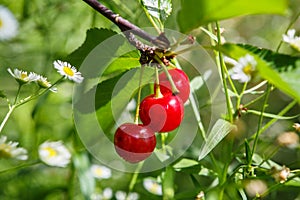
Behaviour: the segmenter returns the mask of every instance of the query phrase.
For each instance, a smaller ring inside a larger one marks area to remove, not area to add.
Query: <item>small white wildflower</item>
[[[123,191],[117,191],[115,194],[115,196],[116,200],[126,200],[126,199],[127,195],[128,197],[127,199],[134,200],[138,200],[139,198],[139,194],[135,192],[131,192],[127,194],[129,195],[125,194],[127,193]]]
[[[38,85],[42,88],[50,88],[50,91],[55,92],[57,92],[57,88],[56,87],[52,87],[52,85],[47,79],[47,78],[40,75],[39,75],[37,80],[36,81]]]
[[[38,75],[36,73],[32,72],[29,73],[29,76],[27,71],[23,71],[18,69],[14,69],[14,71],[13,71],[9,68],[7,69],[10,74],[14,77],[19,84],[23,84],[35,81],[38,79]]]
[[[59,73],[63,76],[64,76],[70,80],[71,80],[77,83],[81,83],[83,80],[84,79],[81,74],[75,67],[70,64],[69,63],[58,60],[57,60],[52,64],[54,64],[54,68],[57,69],[58,73]]]
[[[145,189],[151,193],[155,194],[156,195],[160,195],[161,197],[162,193],[162,188],[161,184],[158,183],[155,179],[151,178],[145,178],[143,181],[143,185]]]
[[[109,179],[111,176],[111,170],[108,168],[104,166],[93,164],[90,169],[93,176],[94,177],[98,179]]]
[[[239,58],[238,62],[233,66],[232,71],[231,78],[235,80],[237,80],[242,83],[247,82],[251,80],[252,73],[255,71],[257,63],[254,58],[254,57],[248,54],[243,57]]]
[[[15,17],[11,12],[10,10],[5,7],[0,5],[0,40],[8,40],[13,38],[17,35],[18,31],[18,22]]]
[[[116,200],[125,200],[126,198],[126,193],[123,191],[117,191],[115,194],[115,196]]]
[[[273,178],[278,182],[282,183],[286,182],[290,174],[290,169],[285,166],[283,166],[282,169],[278,170],[276,167],[272,167],[271,169]]]
[[[265,192],[268,188],[267,189],[267,185],[264,181],[260,180],[249,180],[251,181],[247,181],[245,188],[246,193],[251,197],[256,197],[254,196],[258,197]]]
[[[10,141],[6,143],[7,137],[5,136],[1,136],[0,139],[0,158],[15,158],[21,160],[26,160],[28,159],[27,150],[23,148],[19,147],[17,147],[19,143],[18,142],[14,142]]]
[[[65,167],[70,163],[71,155],[67,148],[63,145],[62,141],[58,141],[52,142],[47,141],[45,142],[39,146],[39,156],[42,161],[47,164],[51,166],[64,167]]]
[[[295,36],[296,31],[295,29],[291,29],[289,30],[288,30],[287,34],[283,34],[282,37],[284,42],[288,43],[290,46],[298,51],[300,51],[300,38],[299,36]]]
[[[112,199],[113,195],[113,192],[111,188],[106,188],[101,192],[103,193],[93,193],[91,196],[91,200],[107,200]]]
[[[292,132],[285,132],[279,135],[278,134],[277,141],[277,142],[280,146],[289,148],[294,149],[292,148],[297,148],[299,145],[299,137],[297,133],[290,131]]]
[[[139,198],[139,194],[135,192],[130,192],[128,195],[128,199],[133,200],[138,200]]]

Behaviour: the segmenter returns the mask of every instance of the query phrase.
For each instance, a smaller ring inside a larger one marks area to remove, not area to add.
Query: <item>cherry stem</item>
[[[127,31],[129,31],[134,34],[137,35],[142,38],[161,48],[165,49],[169,47],[169,41],[164,36],[163,38],[158,36],[158,37],[153,36],[141,29],[137,26],[123,18],[118,14],[115,13],[102,4],[96,0],[82,0],[85,2],[95,10],[101,14],[112,22],[119,27],[122,32]],[[127,38],[127,34],[125,34]]]
[[[174,81],[173,81],[172,77],[169,72],[167,68],[164,63],[160,60],[159,56],[155,55],[154,58],[162,67],[164,71],[165,72],[168,79],[171,85],[172,89],[172,93],[174,94],[178,94],[179,92],[179,91],[175,85]]]
[[[141,68],[139,80],[138,93],[137,105],[136,110],[134,122],[136,124],[138,124],[139,115],[139,111],[141,99],[141,92],[142,88],[141,83],[142,85],[142,79],[144,71],[144,67],[145,68],[142,64]]]
[[[160,87],[159,82],[160,84],[159,80],[159,76],[158,69],[159,68],[155,67],[155,71],[156,81],[156,86],[155,97],[158,98],[162,98],[163,96],[160,90]]]

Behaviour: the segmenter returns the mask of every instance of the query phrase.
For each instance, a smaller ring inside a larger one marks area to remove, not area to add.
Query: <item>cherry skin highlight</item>
[[[150,128],[145,126],[141,124],[125,123],[118,127],[115,133],[114,140],[115,149],[119,156],[125,160],[131,163],[136,163],[146,159],[152,154],[156,145],[156,139],[155,134]]]
[[[169,93],[161,97],[158,97],[154,94],[150,95],[143,99],[141,103],[139,112],[140,118],[144,125],[149,126],[153,131],[158,132],[168,132],[173,130],[177,128],[180,124],[183,118],[184,113],[184,109],[183,104],[180,98]]]
[[[172,77],[172,79],[176,87],[179,91],[179,92],[180,93],[176,94],[182,101],[184,103],[188,100],[190,92],[190,88],[189,79],[188,77],[183,70],[179,69],[175,68],[177,69],[172,69],[168,70],[169,73]],[[163,95],[170,93],[172,93],[172,89],[170,81],[169,81],[165,72],[164,72],[159,75],[159,80],[160,90]],[[156,91],[156,89],[157,85],[155,83],[154,85],[154,91]]]

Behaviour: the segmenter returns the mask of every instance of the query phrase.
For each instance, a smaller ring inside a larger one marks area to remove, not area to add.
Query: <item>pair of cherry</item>
[[[161,133],[162,132],[168,132],[177,128],[180,124],[183,118],[184,112],[184,108],[183,103],[186,102],[189,96],[190,90],[189,80],[186,74],[181,69],[172,69],[168,71],[171,76],[174,83],[179,92],[178,94],[174,95],[172,91],[172,87],[170,82],[165,73],[161,73],[159,76],[159,88],[157,91],[158,84],[154,85],[155,94],[152,94],[144,98],[140,104],[139,113],[140,118],[143,124],[125,123],[118,127],[115,134],[114,141],[116,152],[125,160],[132,163],[140,162],[150,156],[156,145],[156,141],[155,132]]]

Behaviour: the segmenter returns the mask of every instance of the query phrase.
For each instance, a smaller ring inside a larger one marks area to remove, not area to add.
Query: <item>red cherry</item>
[[[131,163],[136,163],[146,159],[146,158],[150,156],[154,149],[156,145],[156,139],[155,134],[150,128],[140,124],[139,125],[130,123],[127,123],[123,124],[116,130],[114,138],[114,143],[116,151],[123,159]]]
[[[147,96],[141,103],[139,112],[140,118],[144,125],[148,126],[153,130],[157,132],[168,132],[173,130],[177,128],[180,124],[183,118],[184,113],[184,109],[183,104],[180,98],[169,93],[161,97],[158,97],[154,94]]]
[[[172,77],[172,81],[173,80],[176,87],[179,91],[180,92],[176,95],[181,98],[182,102],[185,103],[189,97],[190,92],[190,88],[189,79],[188,77],[183,70],[179,69],[170,69],[172,70],[168,70],[168,71]],[[165,73],[166,72],[164,72],[159,75],[159,80],[160,90],[163,95],[168,93],[172,93],[172,88],[170,83]],[[156,91],[156,83],[154,86],[154,91]]]

